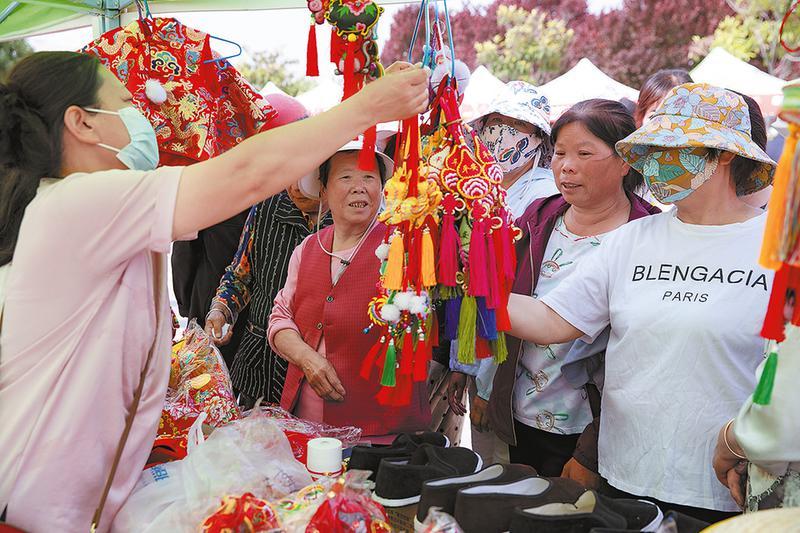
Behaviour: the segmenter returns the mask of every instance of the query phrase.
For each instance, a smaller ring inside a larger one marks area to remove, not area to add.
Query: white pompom
[[[145,84],[145,94],[150,101],[156,104],[161,104],[167,101],[167,94],[166,90],[158,80],[152,79],[148,79]]]
[[[428,313],[428,308],[427,297],[424,295],[414,295],[411,299],[409,310],[412,314],[420,315],[424,315]]]
[[[414,292],[398,292],[395,296],[393,302],[401,311],[406,311],[410,309],[411,301],[414,296]]]
[[[386,261],[388,258],[390,246],[388,243],[382,243],[375,249],[375,254],[380,261]]]
[[[471,74],[468,66],[460,60],[455,60],[455,78],[457,82],[459,95],[463,95],[469,83]],[[436,66],[431,76],[431,82],[434,92],[437,91],[439,84],[444,77],[451,74],[453,66],[449,59]]]
[[[399,308],[393,304],[385,304],[381,309],[381,317],[384,321],[393,323],[397,323],[399,321],[401,313]]]

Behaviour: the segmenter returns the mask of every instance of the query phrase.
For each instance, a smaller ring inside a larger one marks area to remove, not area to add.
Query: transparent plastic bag
[[[463,531],[456,521],[454,517],[444,512],[438,507],[431,507],[419,533],[463,533]]]
[[[289,439],[295,458],[302,463],[306,464],[307,445],[309,440],[321,437],[335,438],[341,441],[344,449],[352,447],[360,442],[362,430],[354,426],[338,427],[297,418],[287,411],[279,407],[273,406],[259,406],[256,410],[273,420]]]
[[[382,506],[373,500],[370,495],[368,478],[372,472],[358,470],[354,470],[337,479],[329,491],[325,499],[311,518],[305,533],[360,533],[365,530],[375,533],[391,533],[392,529],[389,524],[387,516]]]
[[[114,531],[158,532],[194,532],[218,507],[225,496],[251,494],[255,498],[268,501],[278,500],[311,484],[311,477],[303,465],[295,460],[288,440],[275,422],[256,410],[249,416],[217,429],[203,443],[202,438],[203,414],[192,428],[187,455],[184,459],[157,468],[168,467],[176,472],[176,482],[168,485],[140,482],[142,488],[131,496],[136,505],[126,504],[122,510],[124,521],[115,520]]]
[[[221,354],[210,338],[193,319],[185,331],[183,340],[178,343],[173,351],[169,385],[165,405],[165,414],[176,420],[193,416],[204,411],[208,416],[207,423],[213,427],[219,427],[241,417],[241,412],[235,400],[230,376]]]

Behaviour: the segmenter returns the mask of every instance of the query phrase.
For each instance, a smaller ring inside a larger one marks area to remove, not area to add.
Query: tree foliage
[[[5,42],[0,43],[0,79],[4,79],[10,70],[17,61],[23,57],[33,52],[33,51],[26,41],[22,40],[17,40],[13,41]]]
[[[256,52],[248,52],[248,59],[236,65],[240,73],[258,90],[262,89],[268,82],[272,82],[282,90],[291,96],[304,92],[313,87],[313,82],[294,74],[291,68],[297,61],[283,59],[281,53],[269,51],[260,51]]]
[[[535,9],[529,11],[516,6],[501,5],[497,11],[497,21],[502,33],[495,35],[492,39],[476,44],[477,60],[504,81],[519,79],[538,85],[546,82],[560,74],[565,53],[574,33],[563,20],[556,18],[549,18],[546,13]]]
[[[780,44],[780,26],[785,14],[795,0],[727,0],[734,13],[720,21],[713,33],[705,37],[699,35],[695,36],[690,54],[693,60],[700,60],[714,47],[722,47],[735,56],[746,61],[750,61],[773,75],[786,79],[800,75],[800,59],[787,53]],[[784,41],[792,48],[800,47],[800,14],[795,13],[788,18],[784,33]]]

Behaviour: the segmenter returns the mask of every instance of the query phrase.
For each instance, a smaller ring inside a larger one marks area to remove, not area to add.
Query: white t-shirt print
[[[767,306],[773,273],[757,265],[766,217],[765,213],[742,223],[719,226],[701,226],[682,223],[674,211],[632,221],[607,236],[597,251],[579,263],[573,274],[541,300],[592,340],[608,325],[612,326],[606,357],[599,449],[599,472],[617,489],[682,505],[729,511],[739,510],[726,489],[718,482],[711,466],[718,429],[737,412],[755,386],[754,372],[763,357],[764,345],[759,333]]]

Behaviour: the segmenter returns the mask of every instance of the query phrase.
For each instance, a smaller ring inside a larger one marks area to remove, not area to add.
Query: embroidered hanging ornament
[[[478,358],[493,356],[499,363],[505,360],[507,352],[504,334],[510,329],[507,305],[516,267],[514,243],[520,232],[513,226],[504,191],[500,185],[504,174],[476,133],[463,124],[458,108],[458,91],[456,82],[448,76],[440,85],[434,102],[430,120],[425,129],[429,133],[423,153],[427,175],[438,182],[443,194],[441,235],[437,276],[440,282],[438,296],[445,300],[446,336],[459,341],[458,360],[464,363],[473,363]]]
[[[380,367],[382,388],[377,398],[379,404],[399,406],[409,405],[414,382],[425,381],[436,335],[430,333],[437,326],[431,312],[431,291],[437,285],[435,259],[436,242],[438,238],[438,212],[441,196],[438,185],[421,172],[419,126],[418,117],[402,121],[400,136],[400,161],[384,189],[386,207],[379,219],[388,227],[386,239],[376,252],[381,262],[381,281],[378,288],[379,295],[373,299],[368,313],[373,327],[381,328],[383,333],[379,342],[369,353],[362,363],[362,377],[369,380],[373,365]]]

